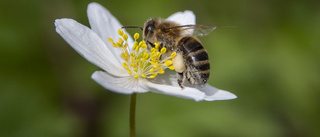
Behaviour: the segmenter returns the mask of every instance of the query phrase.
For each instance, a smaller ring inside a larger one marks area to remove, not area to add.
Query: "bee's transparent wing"
[[[193,31],[192,35],[195,36],[204,37],[202,36],[207,36],[209,34],[219,26],[215,25],[195,25],[194,27],[186,28],[188,29],[192,29]]]
[[[169,28],[167,29],[169,30],[181,28],[184,30],[184,35],[189,35],[198,36],[200,37],[205,36],[209,34],[218,27],[235,27],[233,26],[216,25],[180,25],[182,26],[177,26]]]
[[[177,26],[169,28],[166,29],[169,30],[176,29],[180,28],[184,30],[184,35],[187,35],[200,36],[200,37],[205,36],[212,32],[212,31],[218,27],[217,25],[180,25],[182,26]]]

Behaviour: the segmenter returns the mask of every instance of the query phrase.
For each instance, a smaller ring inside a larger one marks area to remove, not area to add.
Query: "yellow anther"
[[[124,39],[119,38],[119,43],[122,45],[124,41],[122,40]]]
[[[160,43],[155,42],[154,44],[156,49],[158,50],[160,46]]]
[[[122,47],[122,44],[118,42],[116,43],[116,47]]]
[[[151,54],[153,54],[156,50],[157,49],[153,48],[151,50]]]
[[[128,67],[126,63],[122,63],[123,67],[127,69],[128,69]]]
[[[139,39],[139,33],[135,33],[134,36],[134,38],[135,40]]]
[[[131,75],[132,75],[132,73],[129,69],[128,71],[128,74]]]
[[[136,68],[137,66],[137,65],[133,63],[132,62],[130,66]]]
[[[119,28],[118,33],[121,37],[123,35],[123,31],[124,30],[120,29]]]
[[[155,57],[158,58],[160,57],[161,53],[159,52],[157,52]]]
[[[128,35],[127,34],[123,34],[122,36],[125,41],[127,41],[128,37]]]
[[[144,78],[146,78],[146,75],[144,74],[140,75]]]
[[[152,59],[154,58],[151,59],[152,63],[155,63],[160,61],[157,59]]]
[[[134,71],[137,72],[139,70],[136,68],[134,68]]]
[[[148,77],[151,78],[155,78],[158,74],[159,73],[155,73],[150,76]]]
[[[158,70],[159,74],[163,74],[165,71],[164,72],[163,68],[161,68]]]
[[[150,73],[154,73],[154,69],[153,68],[149,70]]]
[[[139,78],[139,75],[136,75],[132,77],[136,79]]]
[[[135,50],[137,52],[139,52],[140,46],[137,46]]]
[[[132,57],[135,57],[135,53],[133,51],[131,54]]]
[[[123,53],[121,53],[121,58],[127,61],[127,56]]]
[[[155,78],[156,77],[158,73],[155,73],[150,76],[147,78]]]
[[[114,43],[113,40],[114,39],[108,38],[108,40],[110,43]]]
[[[145,45],[144,41],[140,41],[142,42],[139,42],[139,47],[141,47],[144,43]]]
[[[166,60],[165,63],[166,66],[170,66],[173,62],[170,60]]]
[[[144,53],[143,58],[148,59],[149,55],[150,54]]]
[[[174,70],[175,69],[174,66],[170,66],[169,68],[170,70]]]
[[[166,52],[166,48],[164,47],[163,47],[160,52],[162,53],[162,54]]]
[[[124,48],[127,48],[128,47],[128,43],[125,43],[124,46]]]
[[[135,50],[135,49],[138,45],[138,42],[136,40],[133,45],[132,49]]]
[[[147,61],[145,60],[147,59],[143,58],[140,60],[144,63]]]
[[[147,45],[145,44],[144,43],[141,47],[145,49],[147,48]]]
[[[143,68],[145,66],[142,64],[140,64],[140,68]]]
[[[174,52],[171,54],[171,58],[174,58],[177,54],[178,53]]]
[[[159,65],[157,61],[156,63],[152,64],[154,68],[155,69],[156,69],[160,66]]]

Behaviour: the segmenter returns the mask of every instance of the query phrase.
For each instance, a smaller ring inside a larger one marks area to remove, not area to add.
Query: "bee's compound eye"
[[[145,31],[145,35],[152,34],[154,30],[154,26],[155,28],[154,24],[149,24],[148,26],[147,24]]]
[[[147,30],[149,31],[153,31],[154,30],[154,26],[155,25],[151,24],[147,26]]]

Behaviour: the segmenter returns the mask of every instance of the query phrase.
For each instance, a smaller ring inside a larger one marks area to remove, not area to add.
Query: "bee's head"
[[[155,42],[153,41],[155,40],[151,40],[154,38],[156,31],[155,33],[156,29],[155,31],[157,25],[159,24],[159,20],[155,18],[150,18],[152,19],[147,20],[145,24],[144,23],[143,32],[143,36],[145,41]]]

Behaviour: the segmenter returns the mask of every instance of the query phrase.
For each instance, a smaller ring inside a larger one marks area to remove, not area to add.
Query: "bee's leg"
[[[182,85],[185,79],[184,74],[184,72],[180,72],[182,73],[177,73],[177,81],[179,85],[181,88],[182,89],[184,89],[183,85]]]
[[[163,42],[161,42],[159,48],[160,51],[164,46],[162,45],[164,45]]]
[[[149,41],[147,41],[147,44],[150,49],[156,47],[155,46],[155,45]],[[150,48],[150,47],[151,47],[152,48]]]

